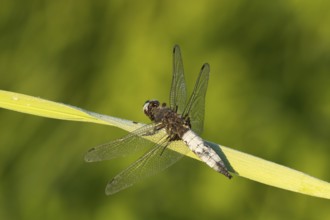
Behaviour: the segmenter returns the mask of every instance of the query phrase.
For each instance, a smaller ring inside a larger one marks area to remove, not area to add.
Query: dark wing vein
[[[205,63],[202,67],[191,96],[185,109],[184,110],[183,115],[189,114],[191,125],[192,130],[198,134],[201,134],[203,130],[204,117],[205,105],[205,98],[208,84],[210,69],[209,63]]]

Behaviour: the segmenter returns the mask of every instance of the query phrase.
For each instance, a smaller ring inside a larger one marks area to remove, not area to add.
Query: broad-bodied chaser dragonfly
[[[108,184],[106,188],[106,194],[110,195],[129,187],[146,177],[157,173],[165,169],[175,163],[187,153],[191,150],[203,161],[213,169],[229,178],[232,177],[218,154],[199,137],[203,129],[205,98],[209,77],[210,69],[209,64],[205,63],[202,67],[193,91],[188,101],[186,94],[186,85],[184,77],[184,72],[181,54],[179,46],[175,45],[173,49],[173,74],[170,95],[169,107],[164,103],[160,104],[158,100],[150,100],[146,101],[143,107],[143,111],[153,123],[141,127],[122,138],[110,142],[91,149],[86,153],[85,160],[88,162],[92,162],[112,159],[145,150],[150,149],[140,158],[112,179]],[[170,144],[175,144],[182,141],[187,145],[186,150],[180,153],[165,148]],[[147,139],[147,136],[157,135],[153,142]]]

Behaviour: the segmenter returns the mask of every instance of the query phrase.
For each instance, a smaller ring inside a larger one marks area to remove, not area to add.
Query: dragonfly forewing
[[[184,75],[184,71],[181,53],[179,45],[175,45],[173,49],[173,72],[171,88],[170,93],[170,108],[174,110],[174,109],[178,108],[178,112],[181,113],[184,109],[186,102],[187,92],[185,80]]]
[[[94,162],[98,161],[109,160],[120,157],[127,156],[134,153],[145,151],[156,144],[147,138],[151,139],[155,132],[155,124],[149,124],[137,129],[131,133],[119,139],[100,145],[91,149],[86,153],[85,157],[85,161],[90,162]],[[155,135],[159,135],[160,131]]]

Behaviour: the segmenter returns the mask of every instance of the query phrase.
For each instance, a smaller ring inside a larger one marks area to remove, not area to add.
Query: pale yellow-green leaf
[[[95,113],[87,111],[83,109],[77,107],[51,101],[39,98],[7,91],[0,90],[0,107],[24,113],[45,117],[64,120],[77,121],[96,123],[114,126],[118,127],[125,130],[131,131],[140,126],[139,125],[130,121],[117,118],[109,116],[102,115]]]
[[[330,199],[330,183],[313,177],[303,173],[281,165],[253,156],[230,148],[209,142],[210,146],[216,150],[224,160],[229,170],[239,176],[244,177],[262,183],[284,189],[312,196]],[[114,126],[126,130],[131,131],[143,125],[144,124],[136,123],[131,121],[103,115],[87,111],[80,108],[25,95],[6,91],[0,90],[0,107],[29,114],[57,119],[97,123]],[[192,152],[187,155],[197,160],[198,159]],[[180,149],[171,145],[168,147],[176,151]]]

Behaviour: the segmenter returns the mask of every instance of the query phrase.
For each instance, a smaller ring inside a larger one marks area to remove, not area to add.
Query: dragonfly
[[[90,162],[109,160],[128,155],[142,151],[147,152],[142,156],[108,182],[105,192],[108,196],[116,193],[131,186],[137,182],[155,174],[167,168],[175,163],[190,151],[197,155],[203,162],[216,171],[224,175],[230,179],[232,177],[223,161],[219,156],[200,136],[203,130],[204,122],[205,100],[210,71],[210,67],[207,62],[203,65],[198,76],[194,89],[189,99],[187,101],[187,92],[181,53],[179,45],[175,45],[173,49],[173,73],[170,93],[169,106],[156,100],[147,100],[143,106],[143,111],[152,122],[141,127],[121,138],[98,146],[91,149],[85,154],[85,161]],[[166,148],[171,144],[175,148],[181,146],[180,153]],[[182,141],[186,147],[182,150]],[[152,140],[147,137],[153,137]]]

